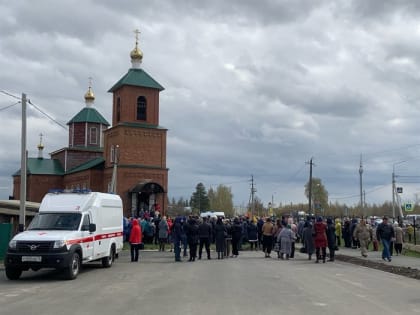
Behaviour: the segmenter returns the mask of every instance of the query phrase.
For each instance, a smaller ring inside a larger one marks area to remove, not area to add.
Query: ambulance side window
[[[83,219],[83,221],[81,229],[83,231],[89,231],[90,218],[89,215],[85,215]]]

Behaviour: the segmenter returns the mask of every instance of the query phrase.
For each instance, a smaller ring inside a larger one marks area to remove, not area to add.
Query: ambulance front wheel
[[[65,277],[67,280],[71,280],[75,279],[78,275],[79,274],[81,265],[80,256],[78,252],[74,252],[71,257],[69,264],[69,265],[65,270]]]

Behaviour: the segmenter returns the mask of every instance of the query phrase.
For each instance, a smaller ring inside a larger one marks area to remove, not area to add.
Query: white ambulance
[[[101,260],[103,267],[110,267],[123,247],[123,211],[121,198],[117,195],[95,192],[64,192],[48,193],[43,199],[38,212],[26,231],[18,234],[10,241],[4,262],[7,279],[14,280],[19,278],[23,271],[31,269],[36,271],[42,268],[53,268],[63,270],[66,279],[75,279],[79,273],[82,263]]]

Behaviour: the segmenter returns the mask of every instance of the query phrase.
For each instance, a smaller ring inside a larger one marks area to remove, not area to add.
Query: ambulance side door
[[[83,219],[81,229],[81,231],[83,239],[82,245],[83,251],[83,259],[84,261],[88,261],[93,259],[94,249],[94,233],[89,232],[89,225],[91,222],[90,215],[87,213],[85,213]]]

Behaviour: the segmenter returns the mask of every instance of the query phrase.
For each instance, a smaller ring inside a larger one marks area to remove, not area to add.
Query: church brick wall
[[[140,87],[128,86],[124,86],[114,92],[113,99],[113,118],[112,125],[114,126],[121,122],[138,122],[150,124],[155,126],[159,125],[159,91],[155,89]],[[146,121],[137,120],[137,98],[140,96],[144,96],[146,98],[147,102]],[[121,108],[120,111],[120,121],[117,121],[117,102],[118,96],[120,99]]]

